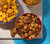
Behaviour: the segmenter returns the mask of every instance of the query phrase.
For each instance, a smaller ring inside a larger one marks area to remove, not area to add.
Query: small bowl
[[[15,18],[10,21],[6,23],[6,24],[12,22]],[[20,6],[18,7],[18,11],[19,13]],[[0,24],[5,24],[3,22],[0,22]],[[18,2],[20,1],[16,0],[18,4],[20,3]],[[17,18],[18,13],[17,12],[16,16]]]
[[[24,0],[22,1],[28,6],[34,6],[40,3],[41,0],[36,4],[33,5],[32,3],[32,5],[28,4],[25,3]]]
[[[22,16],[27,14],[31,14],[34,15],[39,18],[39,19],[41,23],[41,28],[39,34],[34,38],[36,38],[40,33],[42,29],[42,23],[39,17],[36,15],[32,13],[25,13],[20,16]],[[20,33],[19,35],[17,28],[16,30],[17,34],[21,37]],[[15,24],[15,28],[16,28],[16,24],[18,19],[20,18],[18,17]],[[28,40],[35,39],[33,38],[29,39],[25,39]],[[24,39],[24,38],[23,37],[23,39]]]

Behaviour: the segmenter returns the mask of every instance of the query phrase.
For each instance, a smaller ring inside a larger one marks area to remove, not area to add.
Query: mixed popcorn
[[[6,23],[10,21],[15,17],[18,12],[18,7],[19,5],[16,0],[0,0],[0,22]]]
[[[20,16],[16,23],[16,29],[20,36],[25,39],[30,39],[34,38],[40,33],[41,29],[41,22],[39,18],[37,16],[30,13],[26,14],[25,14],[21,16]]]

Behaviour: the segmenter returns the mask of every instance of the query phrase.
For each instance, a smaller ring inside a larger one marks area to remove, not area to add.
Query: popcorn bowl
[[[17,13],[15,18],[14,18],[10,21],[6,23],[6,24],[11,22],[17,17],[18,13]],[[20,6],[18,6],[18,11],[19,13]],[[0,22],[0,24],[5,24],[3,22]],[[16,0],[18,4],[20,3],[18,2],[20,1]]]
[[[41,24],[40,32],[39,33],[35,38],[39,35],[42,29],[42,23],[39,17],[36,15],[32,13],[25,13],[21,15],[21,16],[29,14],[31,14],[39,18],[39,20]],[[19,36],[22,37],[19,33],[16,27],[16,24],[19,19],[19,17],[18,17],[15,24],[16,31]],[[22,38],[28,40],[35,39],[33,38],[29,39],[27,38]]]

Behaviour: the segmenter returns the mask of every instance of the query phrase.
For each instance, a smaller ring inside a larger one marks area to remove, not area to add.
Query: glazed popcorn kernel
[[[27,14],[20,16],[16,23],[16,30],[18,31],[19,35],[21,35],[22,38],[27,39],[32,39],[36,37],[39,33],[41,29],[40,30],[41,26],[41,23],[37,16],[34,15],[30,13],[28,14]],[[36,20],[37,20],[37,21],[36,22]],[[39,23],[40,23],[40,24],[39,25]]]
[[[31,29],[35,32],[37,30],[34,28]]]
[[[32,35],[32,31],[27,32],[30,34],[28,35]]]
[[[32,30],[32,27],[30,27],[30,30]]]
[[[31,35],[32,38],[35,38],[35,35]]]
[[[29,35],[29,39],[32,39],[31,35],[30,37]]]
[[[36,24],[35,22],[34,27],[37,28],[38,26],[37,22]]]
[[[23,22],[23,20],[21,19],[19,19],[19,22]]]
[[[17,35],[16,29],[12,29],[11,32],[11,36],[14,37],[15,37],[16,33]]]
[[[27,29],[27,24],[25,24],[23,28],[24,30]]]
[[[41,27],[41,25],[39,25],[39,30]]]
[[[3,8],[3,9],[4,14],[7,10],[6,8]]]
[[[36,21],[37,18],[35,17],[31,19],[34,21]]]
[[[25,35],[22,35],[22,38],[25,38]]]
[[[28,37],[28,33],[25,33],[25,37]]]
[[[23,20],[25,17],[23,16],[18,17]]]
[[[15,18],[17,13],[18,13],[18,6],[20,5],[18,5],[16,0],[0,0],[0,15],[1,19],[0,17],[0,22],[6,23],[10,21]],[[6,19],[6,20],[5,21],[5,19]]]
[[[35,38],[35,35],[31,35],[30,37],[29,35],[29,39]]]
[[[34,24],[33,23],[29,24],[32,26],[30,27],[34,27]]]
[[[27,14],[28,17],[32,15],[31,14]]]

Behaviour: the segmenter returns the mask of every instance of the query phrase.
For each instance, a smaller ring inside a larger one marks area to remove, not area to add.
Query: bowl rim
[[[5,24],[12,22],[17,16],[19,12],[20,6],[18,6],[18,13],[16,15],[16,17],[15,17],[10,21],[6,23]],[[20,1],[16,0],[18,4],[20,3],[18,2]],[[0,24],[4,24],[3,22],[0,22]]]
[[[32,13],[25,13],[21,15],[16,19],[15,25],[15,29],[16,28],[16,24],[18,19],[19,19],[19,17],[27,14],[31,14],[37,16],[39,19],[41,23],[41,28],[39,33],[35,38],[27,39],[25,40],[29,40],[34,39],[41,33],[42,29],[42,23],[40,19],[36,14]],[[18,33],[17,28],[16,30],[17,34],[22,38],[20,34]],[[24,39],[24,38],[23,37],[23,39]]]

